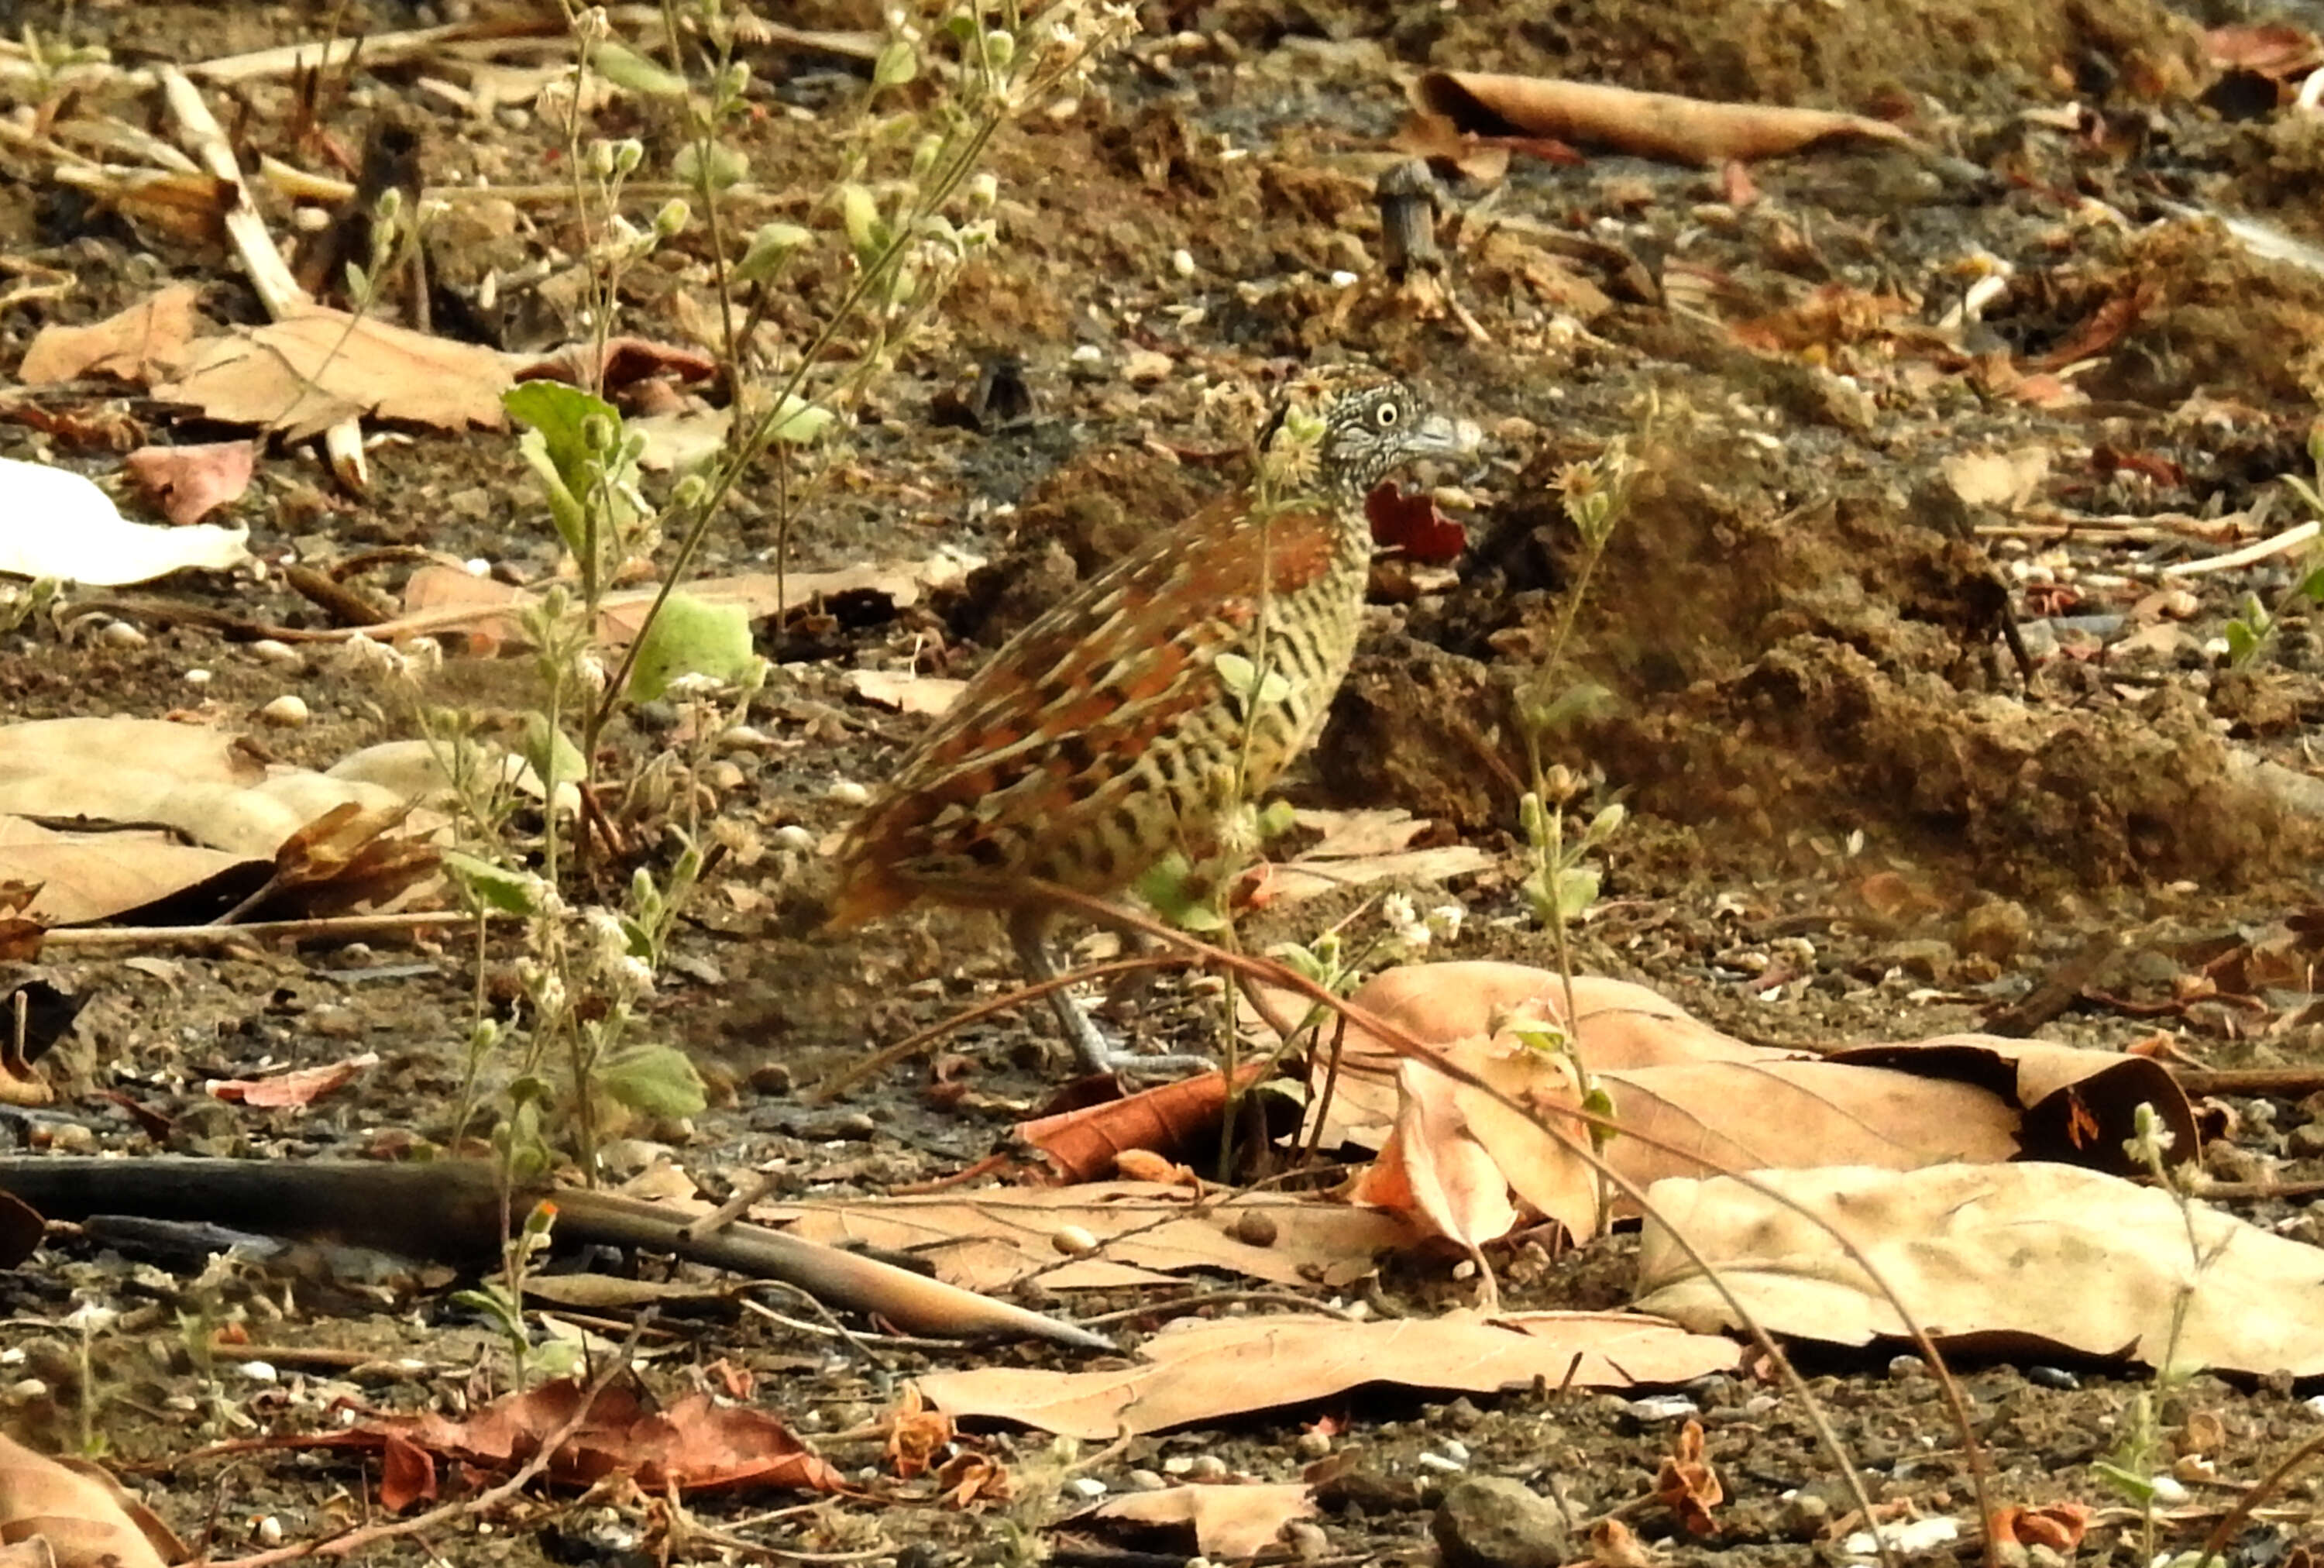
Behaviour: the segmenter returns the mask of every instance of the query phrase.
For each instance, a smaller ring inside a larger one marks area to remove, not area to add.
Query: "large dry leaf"
[[[1555,1024],[1564,1019],[1566,990],[1557,973],[1528,965],[1493,961],[1458,961],[1399,966],[1373,976],[1350,1000],[1427,1044],[1443,1046],[1529,1020]],[[1575,1037],[1585,1065],[1593,1072],[1674,1062],[1780,1060],[1789,1054],[1738,1041],[1694,1019],[1683,1009],[1641,985],[1594,976],[1574,977]],[[1313,1072],[1326,1146],[1380,1147],[1397,1120],[1396,1056],[1387,1045],[1351,1026],[1342,1043],[1337,1080],[1328,1101],[1319,1097],[1331,1064],[1320,1055]],[[1277,998],[1279,1010],[1296,1019],[1306,1003],[1287,994]]]
[[[124,916],[209,883],[237,897],[264,882],[269,866],[263,859],[182,844],[165,835],[150,832],[65,834],[18,817],[0,815],[0,882],[27,882],[38,888],[28,912],[49,928],[88,924]]]
[[[1147,1526],[1184,1526],[1193,1551],[1213,1561],[1254,1558],[1277,1543],[1286,1524],[1318,1513],[1312,1488],[1305,1481],[1241,1485],[1186,1485],[1111,1499],[1068,1521],[1112,1521]]]
[[[1757,1181],[1808,1209],[1812,1220],[1731,1178],[1658,1183],[1648,1194],[1661,1218],[1647,1222],[1639,1259],[1638,1305],[1707,1333],[1736,1326],[1731,1311],[1671,1236],[1683,1231],[1762,1325],[1773,1332],[1853,1345],[1906,1332],[1892,1304],[1831,1237],[1835,1229],[1859,1247],[1926,1331],[1941,1338],[2044,1355],[2061,1351],[2253,1373],[2324,1374],[2324,1250],[2274,1235],[2203,1204],[2118,1177],[2068,1166],[2030,1162],[1997,1167],[1941,1166],[1907,1174],[1859,1168],[1761,1173]],[[2184,1294],[2184,1321],[2172,1329]]]
[[[2135,1134],[2137,1107],[2151,1104],[2172,1137],[2168,1159],[2175,1164],[2198,1158],[2202,1145],[2192,1106],[2176,1079],[2153,1058],[2042,1041],[1960,1033],[1914,1042],[1859,1046],[1833,1052],[1827,1060],[1848,1065],[1891,1067],[1924,1077],[1953,1079],[1986,1090],[2018,1112],[2018,1156],[2126,1174],[2142,1172],[2122,1145]]]
[[[84,1461],[51,1459],[0,1434],[0,1542],[43,1541],[60,1568],[155,1568],[183,1560],[188,1554],[158,1518],[126,1496],[117,1483],[97,1467]]]
[[[1416,105],[1425,113],[1447,116],[1462,134],[1533,136],[1609,147],[1644,157],[1708,166],[1794,153],[1834,142],[1877,142],[1910,144],[1912,139],[1895,125],[1858,115],[1754,104],[1723,103],[1569,80],[1486,73],[1433,71],[1420,77],[1413,88]]]
[[[1198,1268],[1224,1270],[1286,1285],[1342,1284],[1371,1272],[1377,1257],[1410,1246],[1415,1233],[1395,1217],[1320,1199],[1267,1194],[1242,1194],[1204,1206],[1195,1193],[1155,1183],[1113,1182],[1050,1189],[1013,1189],[891,1199],[758,1206],[752,1217],[812,1241],[924,1257],[945,1283],[991,1293],[1036,1276],[1047,1288],[1093,1288],[1168,1282],[1179,1272]],[[1094,1254],[1061,1262],[1055,1241],[1067,1226],[1085,1232],[1100,1243]],[[1274,1240],[1263,1247],[1233,1235],[1239,1222],[1254,1214],[1271,1225]]]
[[[444,429],[502,429],[506,420],[500,397],[514,382],[506,358],[496,350],[431,337],[378,319],[311,306],[290,317],[191,346],[180,375],[153,388],[157,397],[192,405],[219,421],[282,431],[295,439],[364,414]]]
[[[1376,1163],[1355,1184],[1349,1196],[1355,1202],[1406,1213],[1471,1251],[1511,1231],[1524,1217],[1517,1200],[1536,1215],[1556,1221],[1576,1238],[1594,1235],[1599,1224],[1599,1187],[1595,1175],[1576,1149],[1589,1141],[1581,1122],[1566,1114],[1579,1100],[1570,1064],[1556,1056],[1516,1043],[1477,1038],[1443,1047],[1443,1056],[1516,1104],[1415,1060],[1399,1068],[1400,1112],[1395,1132]]]
[[[51,326],[42,328],[20,364],[18,380],[26,386],[38,386],[99,374],[145,385],[175,371],[192,338],[198,291],[191,284],[172,283],[101,322],[81,327]]]
[[[392,810],[403,804],[388,790],[296,769],[262,767],[242,750],[237,736],[201,726],[130,717],[88,717],[0,724],[0,813],[59,821],[85,820],[169,827],[202,845],[244,856],[272,856],[295,832],[335,807],[350,802],[369,810]]]
[[[1471,1314],[1382,1323],[1354,1323],[1304,1314],[1174,1323],[1141,1347],[1142,1361],[1117,1369],[1070,1373],[999,1368],[936,1374],[918,1382],[927,1403],[953,1416],[997,1416],[1055,1433],[1091,1439],[1111,1439],[1124,1431],[1142,1434],[1331,1397],[1376,1383],[1421,1389],[1489,1393],[1535,1383],[1620,1388],[1678,1383],[1737,1366],[1739,1348],[1725,1338],[1688,1333],[1668,1323],[1633,1314],[1543,1313],[1489,1320]]]

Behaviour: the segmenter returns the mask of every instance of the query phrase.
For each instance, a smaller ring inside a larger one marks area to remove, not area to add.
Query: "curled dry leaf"
[[[1791,154],[1837,142],[1876,142],[1911,145],[1912,138],[1896,125],[1858,115],[1773,106],[1716,102],[1562,79],[1487,73],[1430,71],[1417,78],[1413,96],[1422,112],[1447,116],[1459,131],[1486,136],[1535,136],[1602,147],[1663,161],[1714,167],[1730,159],[1743,161]]]
[[[1991,1353],[2077,1354],[2247,1372],[2324,1373],[2324,1250],[2279,1236],[2198,1202],[2109,1175],[2059,1165],[2029,1162],[1987,1167],[1945,1165],[1906,1173],[1848,1167],[1757,1173],[1755,1180],[1787,1203],[1728,1177],[1657,1182],[1640,1248],[1637,1305],[1706,1333],[1736,1326],[1730,1308],[1673,1239],[1681,1231],[1761,1326],[1771,1332],[1855,1346],[1907,1332],[1894,1305],[1834,1239],[1834,1230],[1852,1240],[1922,1325],[1941,1341],[1969,1341]]]

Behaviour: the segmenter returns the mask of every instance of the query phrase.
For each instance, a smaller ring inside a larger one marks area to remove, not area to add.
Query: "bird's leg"
[[[1206,1057],[1190,1055],[1144,1056],[1130,1052],[1115,1043],[1088,1018],[1064,985],[1056,985],[1047,993],[1055,1014],[1083,1067],[1088,1072],[1111,1075],[1120,1073],[1163,1074],[1214,1071],[1215,1064]],[[1013,911],[1007,919],[1008,935],[1025,972],[1037,983],[1047,984],[1056,980],[1060,973],[1048,948],[1048,932],[1055,918],[1050,910],[1035,908]]]

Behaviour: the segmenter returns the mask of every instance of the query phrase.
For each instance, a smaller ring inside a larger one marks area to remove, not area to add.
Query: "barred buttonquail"
[[[1229,797],[1239,757],[1247,796],[1254,798],[1313,738],[1349,666],[1360,627],[1371,544],[1364,497],[1394,467],[1410,458],[1466,452],[1475,429],[1427,413],[1409,386],[1373,370],[1342,366],[1305,371],[1286,392],[1268,432],[1277,457],[1290,413],[1304,410],[1305,472],[1275,484],[1277,500],[1261,508],[1251,491],[1223,498],[1149,539],[1027,626],[988,661],[844,838],[829,929],[891,914],[920,899],[999,912],[1027,972],[1038,982],[1056,975],[1046,939],[1058,910],[1028,883],[1035,878],[1101,897],[1122,891],[1176,847],[1199,857]],[[1182,1068],[1200,1062],[1119,1056],[1062,988],[1049,992],[1064,1030],[1088,1070]],[[1213,664],[1231,652],[1279,677],[1246,729],[1243,705]]]

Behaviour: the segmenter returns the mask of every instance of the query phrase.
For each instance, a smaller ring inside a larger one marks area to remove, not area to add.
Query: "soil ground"
[[[2274,497],[2263,534],[2299,519],[2279,476],[2309,473],[2324,275],[2256,253],[2190,208],[2323,244],[2324,123],[2221,85],[2199,30],[2245,14],[2181,14],[2144,0],[1896,0],[1767,7],[1747,0],[1154,1],[1090,88],[994,143],[1003,242],[963,277],[941,327],[874,391],[838,478],[798,521],[793,564],[921,558],[940,548],[990,562],[963,587],[908,611],[866,605],[761,626],[761,649],[780,662],[749,717],[770,746],[733,753],[714,804],[739,852],[680,936],[656,1020],[712,1082],[714,1102],[683,1129],[643,1126],[622,1147],[636,1167],[669,1150],[708,1193],[783,1161],[779,1195],[881,1193],[952,1174],[984,1158],[1062,1068],[1037,1007],[967,1027],[831,1107],[799,1090],[891,1041],[1015,983],[999,936],[979,916],[917,913],[838,942],[813,934],[814,853],[925,723],[856,702],[850,669],[963,674],[1073,580],[1232,479],[1266,375],[1318,353],[1392,364],[1488,435],[1475,470],[1456,478],[1469,548],[1448,572],[1382,566],[1357,667],[1290,793],[1305,805],[1406,807],[1493,867],[1425,897],[1468,911],[1453,955],[1549,960],[1518,893],[1516,791],[1526,764],[1506,716],[1572,588],[1574,546],[1553,484],[1624,438],[1642,466],[1630,515],[1578,619],[1572,666],[1616,698],[1555,760],[1633,810],[1578,962],[1653,987],[1748,1038],[1820,1047],[1975,1028],[2105,932],[2124,954],[2043,1030],[2048,1038],[2115,1049],[2157,1032],[2211,1067],[2316,1065],[2303,983],[2259,998],[2207,991],[2204,956],[2282,930],[2317,901],[2311,726],[2324,714],[2324,641],[2297,603],[2263,658],[2231,669],[2214,643],[2249,597],[2283,600],[2299,558],[2174,578],[2200,530],[2041,523],[2064,513],[2197,523]],[[430,1277],[381,1287],[156,1267],[91,1239],[61,1241],[0,1283],[1,1425],[73,1447],[94,1427],[176,1526],[232,1557],[258,1537],[321,1534],[365,1506],[370,1476],[326,1452],[179,1464],[198,1427],[319,1426],[334,1397],[415,1409],[461,1391],[498,1346]],[[457,942],[73,958],[48,968],[84,1001],[55,1106],[0,1121],[0,1142],[293,1158],[447,1141],[476,975]],[[1469,209],[1449,286],[1481,332],[1414,308],[1380,280],[1370,187],[1425,66],[1567,75],[1900,119],[1943,156],[1834,147],[1748,171],[1518,159],[1490,192],[1454,180],[1452,209]],[[1443,1471],[1419,1462],[1456,1439],[1472,1473],[1517,1476],[1593,1518],[1648,1491],[1672,1433],[1614,1397],[1519,1394],[1446,1403],[1365,1396],[1323,1443],[1373,1485],[1319,1522],[1320,1560],[1428,1561]],[[286,690],[311,722],[269,738],[278,755],[324,767],[358,745],[409,733],[376,674],[315,650],[289,666],[193,622],[148,615],[142,645],[30,626],[0,640],[0,703],[10,719],[187,709],[245,716]],[[558,557],[530,478],[503,438],[400,430],[373,449],[374,488],[337,492],[306,455],[281,452],[230,514],[272,559],[339,560],[390,547],[480,558],[532,582]],[[99,319],[169,279],[198,282],[217,319],[253,320],[258,305],[224,250],[80,200],[0,142],[0,256],[64,270],[64,298],[0,309],[0,364],[51,321]],[[1999,1497],[2101,1510],[2078,1560],[2139,1561],[2133,1516],[2090,1470],[2152,1379],[2134,1369],[1973,1364],[1961,1371]],[[1828,1527],[1847,1508],[1803,1416],[1755,1387],[1716,1378],[1690,1390],[1730,1499],[1702,1540],[1635,1516],[1666,1562],[1741,1564],[1840,1561]],[[861,1436],[917,1370],[971,1363],[1058,1364],[1056,1352],[883,1352],[876,1360],[749,1316],[687,1325],[654,1377],[723,1357],[850,1475],[876,1475],[879,1443]],[[15,19],[129,63],[197,59],[438,16],[386,0],[343,5],[20,1]],[[1876,1491],[1929,1515],[1968,1507],[1958,1440],[1937,1383],[1888,1353],[1819,1359],[1816,1390]],[[535,115],[507,109],[478,122],[429,94],[410,69],[361,70],[324,123],[346,146],[396,105],[418,126],[431,185],[554,180],[563,149]],[[770,48],[745,146],[768,215],[805,217],[849,126],[861,65]],[[2182,1545],[2315,1428],[2291,1381],[2200,1378],[2173,1389],[2162,1419],[2218,1416],[2217,1486],[2195,1487],[2165,1538]],[[736,1528],[787,1553],[896,1554],[922,1567],[1010,1554],[992,1517],[934,1504],[836,1499],[776,1523]],[[635,1561],[651,1508],[553,1499],[427,1552],[462,1562]],[[1215,1454],[1231,1471],[1290,1480],[1314,1461],[1313,1411],[1130,1443],[1091,1473],[1120,1490],[1176,1457]],[[2317,1105],[2296,1097],[2221,1101],[2207,1165],[2247,1181],[2324,1178]],[[203,1373],[186,1357],[180,1320],[249,1319],[258,1338],[412,1359],[380,1379]],[[450,286],[579,247],[557,208],[473,205],[436,237]],[[220,1111],[199,1085],[374,1051],[379,1064],[306,1112]],[[1618,1240],[1510,1273],[1513,1305],[1606,1305],[1623,1299],[1628,1243]],[[327,623],[278,581],[171,582],[179,601],[290,627]],[[512,714],[526,701],[522,662],[454,652],[429,699]],[[2243,1563],[2285,1562],[2294,1543],[2324,1543],[2314,1482],[2296,1477],[2245,1540]],[[1021,366],[1032,417],[988,432],[938,417],[992,364]],[[706,572],[762,567],[776,543],[764,494],[745,494],[709,546]],[[1203,992],[1166,982],[1139,1004],[1135,1028],[1167,1047],[1208,1043]],[[2038,447],[2052,456],[2026,496],[1964,500],[1958,460]],[[624,316],[641,337],[684,337],[683,263],[641,272]],[[1427,1313],[1463,1297],[1441,1259],[1394,1268],[1371,1294],[1376,1311]],[[289,151],[290,89],[242,90],[238,132],[252,152]],[[601,134],[638,136],[659,171],[678,145],[674,122],[632,99],[603,112]],[[1300,905],[1253,923],[1253,945],[1310,935],[1359,908],[1356,895]],[[0,456],[51,456],[102,472],[101,456],[0,422]],[[58,1322],[83,1299],[123,1309],[85,1362]],[[2296,1198],[2239,1211],[2284,1234],[2324,1241],[2324,1219]],[[2057,369],[2081,395],[2018,395],[1991,366]],[[1046,1440],[999,1431],[978,1439],[1002,1461],[1032,1463]],[[1978,278],[2007,287],[1967,325],[1945,323]],[[835,3],[784,20],[877,25],[872,7]],[[705,1523],[733,1523],[764,1499],[692,1499]],[[633,765],[661,743],[649,721],[612,743]],[[1129,1296],[1063,1304],[1074,1314],[1141,1305]]]

